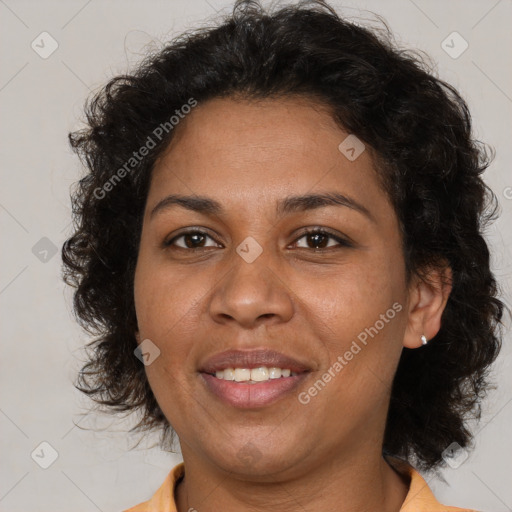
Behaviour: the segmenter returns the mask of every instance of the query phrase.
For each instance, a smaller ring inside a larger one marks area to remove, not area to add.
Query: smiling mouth
[[[246,380],[226,380],[223,375],[220,378],[213,374],[202,372],[199,374],[208,394],[217,398],[225,405],[241,409],[260,409],[269,406],[278,401],[295,396],[298,392],[297,389],[311,372],[306,371],[292,375],[291,370],[288,376],[286,370],[278,377],[268,378],[264,380],[255,380],[246,378],[248,369],[233,369],[233,375],[236,370],[245,370],[245,373],[241,372],[237,372],[237,376]],[[231,377],[229,370],[228,368],[228,377]]]
[[[292,397],[294,392],[304,381],[312,369],[308,363],[290,355],[287,355],[267,347],[261,347],[251,350],[233,349],[218,353],[198,365],[198,372],[203,388],[212,398],[220,400],[222,404],[244,409],[259,408],[269,406],[279,400]]]

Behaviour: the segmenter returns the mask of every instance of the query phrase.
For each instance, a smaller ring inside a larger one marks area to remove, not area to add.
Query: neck
[[[339,512],[366,512],[374,510],[385,512],[398,512],[405,500],[409,486],[407,478],[402,476],[390,466],[381,455],[372,460],[368,459],[345,460],[342,464],[333,462],[329,464],[323,463],[314,468],[310,467],[301,474],[286,478],[282,474],[274,475],[273,481],[255,481],[246,476],[237,476],[219,469],[205,471],[204,464],[194,464],[194,458],[190,463],[184,458],[186,471],[183,479],[178,485],[175,494],[178,512],[185,512],[196,509],[202,512],[211,512],[222,510],[229,512],[241,512],[259,510],[290,512],[298,510],[335,510]]]

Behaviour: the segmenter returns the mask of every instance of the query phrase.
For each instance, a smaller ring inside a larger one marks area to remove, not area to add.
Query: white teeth
[[[231,381],[235,381],[235,370],[230,368],[228,368],[224,370],[220,370],[216,371],[215,376],[220,379]]]
[[[234,379],[236,382],[240,382],[249,381],[251,378],[251,371],[250,369],[246,369],[236,368],[234,371]]]
[[[297,375],[297,373],[293,372],[289,369],[283,369],[275,367],[260,367],[252,369],[240,368],[227,368],[223,370],[218,370],[215,374],[216,378],[230,381],[254,383],[267,381],[273,379],[277,379],[283,377],[288,377]]]
[[[269,380],[269,372],[268,368],[264,367],[259,367],[261,368],[256,368],[251,370],[251,380],[259,382]]]
[[[274,379],[282,377],[281,376],[281,369],[279,368],[273,367],[269,369],[269,373],[270,379]]]
[[[220,378],[223,378],[225,380],[235,380],[235,377],[234,370],[228,368],[223,371],[223,376]]]

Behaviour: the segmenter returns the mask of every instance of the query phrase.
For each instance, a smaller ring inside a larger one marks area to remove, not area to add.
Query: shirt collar
[[[393,468],[400,474],[410,480],[408,493],[404,502],[399,512],[478,512],[474,510],[465,509],[442,505],[436,499],[423,477],[407,462],[396,457],[386,456],[386,459]],[[183,461],[172,469],[161,486],[149,501],[140,504],[123,512],[177,512],[175,497],[175,490],[180,479],[183,477],[185,469]]]

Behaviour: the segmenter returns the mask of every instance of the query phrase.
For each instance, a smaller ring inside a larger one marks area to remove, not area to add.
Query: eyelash
[[[324,235],[336,241],[339,245],[336,247],[330,247],[314,249],[302,247],[299,249],[308,249],[315,252],[323,252],[344,247],[349,248],[354,246],[347,240],[328,231],[323,228],[307,228],[296,238],[294,243],[307,236],[307,235],[318,234]],[[206,232],[199,229],[190,229],[183,232],[169,240],[164,242],[164,247],[172,247],[175,241],[187,235],[197,234],[206,236],[218,243],[215,239]],[[204,247],[188,248],[175,246],[175,248],[187,251],[194,251],[204,249]]]

